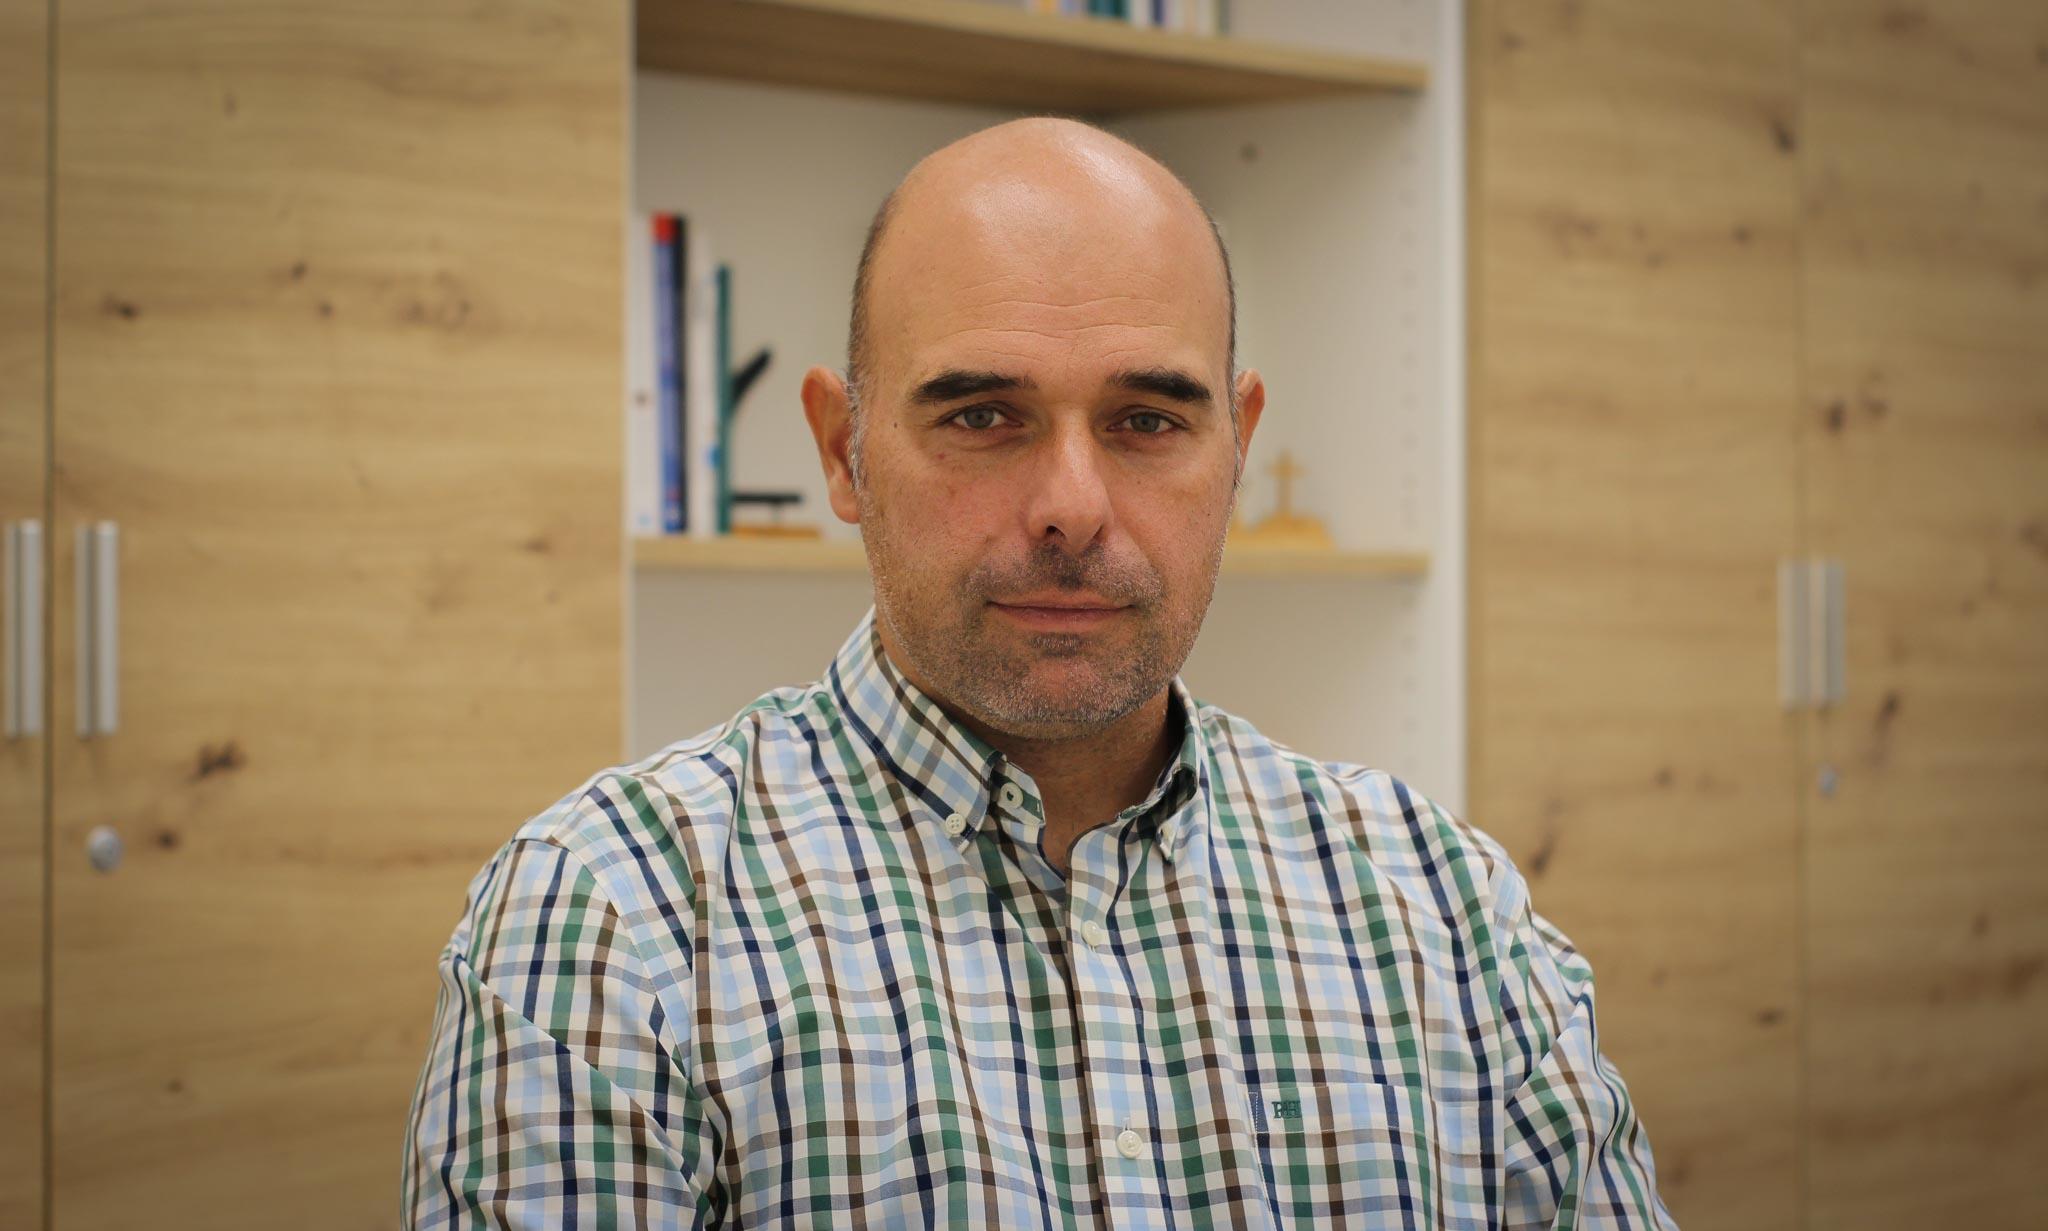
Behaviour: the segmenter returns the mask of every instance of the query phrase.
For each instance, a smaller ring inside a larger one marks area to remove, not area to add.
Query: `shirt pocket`
[[[1405,1087],[1373,1082],[1270,1084],[1250,1091],[1250,1120],[1265,1178],[1269,1212],[1279,1227],[1355,1226],[1377,1228],[1436,1228],[1447,1225],[1441,1205],[1446,1181],[1457,1192],[1465,1177],[1438,1173],[1461,1166],[1462,1145],[1447,1154],[1441,1143],[1434,1151]]]

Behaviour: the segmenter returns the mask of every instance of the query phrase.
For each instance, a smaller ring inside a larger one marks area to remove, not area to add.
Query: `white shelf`
[[[1430,74],[1424,63],[1131,26],[1123,21],[1066,17],[958,0],[642,0],[637,9],[636,58],[642,68],[788,85],[987,106],[1114,115],[1139,111],[1376,92],[1414,92],[1425,88]]]

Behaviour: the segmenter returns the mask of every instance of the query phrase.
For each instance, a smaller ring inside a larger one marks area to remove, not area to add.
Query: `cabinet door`
[[[1767,0],[1730,4],[1512,3],[1472,7],[1474,382],[1471,416],[1472,820],[1502,838],[1531,883],[1535,908],[1562,926],[1594,964],[1602,1044],[1626,1080],[1654,1145],[1663,1196],[1687,1229],[1795,1227],[1798,1207],[1797,725],[1777,703],[1775,571],[1795,541],[1798,175],[1788,127],[1796,111],[1795,30],[1787,7]]]
[[[474,871],[518,824],[620,754],[621,525],[619,395],[626,36],[623,5],[515,3],[63,0],[57,5],[54,476],[57,619],[53,864],[54,1215],[56,1228],[389,1226],[397,1199],[399,1147],[435,1001],[434,963]],[[99,653],[74,634],[75,529],[108,521],[118,529],[118,714],[113,730],[81,738],[73,670]],[[85,851],[100,826],[124,844],[118,868],[96,872]]]
[[[2041,1049],[2048,1012],[2048,550],[2048,13],[2036,0],[1902,7],[1877,0],[1809,0],[1805,7],[1807,466],[1813,551],[1842,560],[1846,583],[1846,704],[1813,720],[1809,782],[1810,1226],[1818,1228],[2048,1227],[2048,1055]],[[1834,770],[1833,793],[1820,789],[1821,770]]]
[[[47,277],[48,144],[47,5],[43,0],[0,0],[0,531],[27,522],[48,526]],[[0,738],[0,1227],[40,1227],[43,1195],[44,845],[47,822],[47,736],[11,722]],[[34,688],[43,732],[49,730],[40,681],[48,681],[44,661],[19,662],[21,651],[35,645],[19,640],[0,668],[8,699]],[[27,595],[18,595],[0,619],[0,637],[21,638],[23,619],[45,628],[41,603],[27,611]],[[31,567],[44,576],[39,559]]]

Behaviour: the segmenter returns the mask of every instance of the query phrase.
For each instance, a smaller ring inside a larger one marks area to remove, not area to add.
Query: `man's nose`
[[[1052,432],[1036,465],[1026,503],[1027,529],[1035,541],[1051,541],[1072,555],[1085,551],[1100,535],[1110,516],[1111,501],[1103,469],[1107,461],[1090,425],[1062,424]]]

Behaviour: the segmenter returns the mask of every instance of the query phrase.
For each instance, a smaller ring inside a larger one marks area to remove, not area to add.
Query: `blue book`
[[[678,324],[680,317],[676,280],[676,251],[680,248],[677,221],[674,215],[658,213],[653,218],[653,259],[651,263],[657,379],[657,420],[662,529],[666,533],[679,533],[683,530],[682,445],[680,434],[682,395]]]

